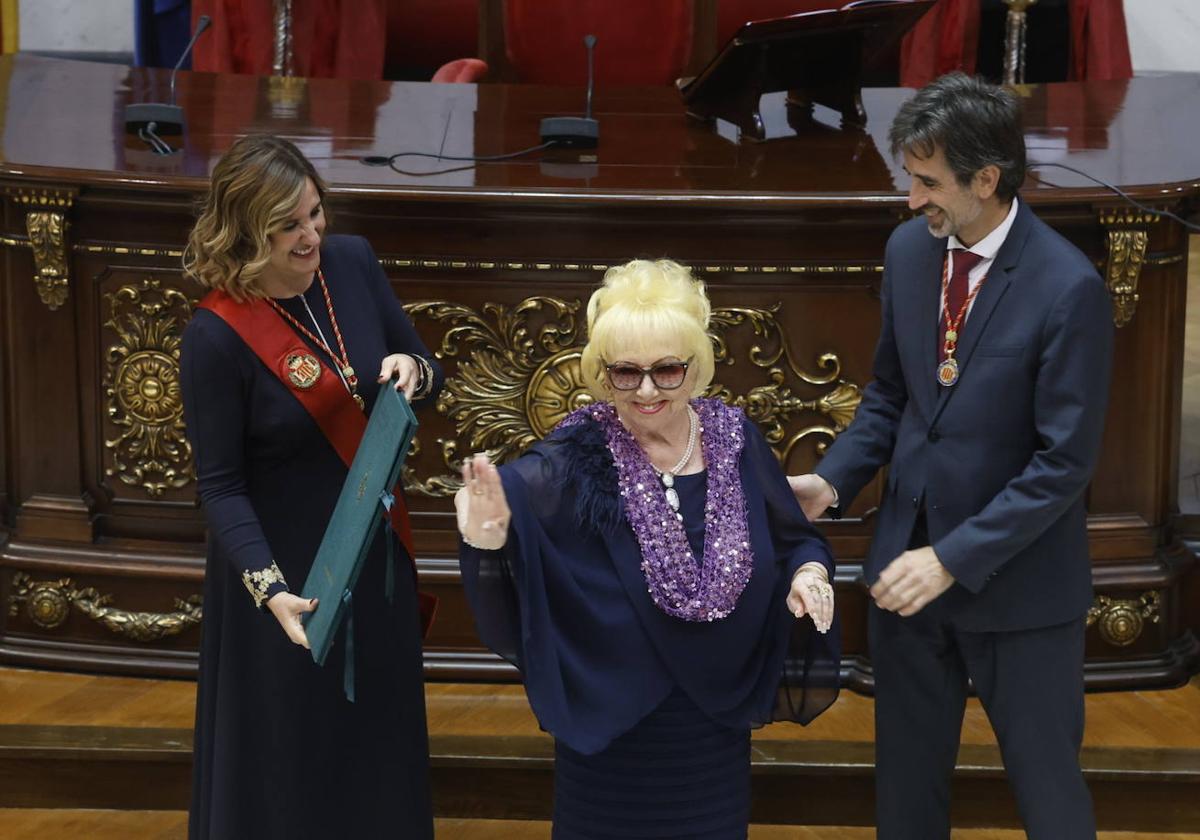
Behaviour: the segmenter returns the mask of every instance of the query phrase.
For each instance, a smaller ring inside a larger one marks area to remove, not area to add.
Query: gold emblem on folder
[[[321,367],[319,361],[311,354],[300,352],[295,352],[286,356],[284,363],[288,378],[296,388],[306,390],[315,386],[321,375]]]

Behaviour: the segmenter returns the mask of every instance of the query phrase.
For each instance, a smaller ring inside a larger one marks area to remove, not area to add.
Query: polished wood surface
[[[128,812],[69,810],[0,809],[0,834],[9,840],[44,840],[48,837],[66,837],[85,836],[92,840],[127,840],[130,836],[143,840],[183,840],[186,836],[186,812]],[[436,836],[445,840],[549,840],[552,826],[546,821],[480,820],[437,819],[435,823]],[[817,828],[790,826],[752,825],[749,832],[749,840],[874,840],[874,829],[824,826]],[[1024,840],[1023,831],[998,829],[961,829],[952,832],[951,840]],[[1200,840],[1199,834],[1121,832],[1100,832],[1097,840]]]
[[[143,840],[183,840],[186,836],[186,812],[0,809],[0,835],[9,840],[44,840],[48,837],[86,837],[90,840],[127,840],[130,836]],[[550,840],[551,824],[545,821],[436,819],[435,835],[444,840]],[[748,840],[874,840],[874,828],[824,826],[818,827],[751,825]],[[1024,840],[1024,831],[992,829],[961,829],[952,831],[951,840]],[[1097,840],[1200,840],[1200,834],[1119,832],[1100,832]]]
[[[426,674],[437,681],[513,682],[516,671],[481,647],[460,590],[450,501],[457,458],[482,448],[514,455],[580,399],[572,353],[583,341],[581,306],[608,266],[636,256],[671,256],[693,266],[710,290],[725,354],[716,379],[770,433],[789,472],[809,470],[852,411],[871,374],[883,248],[905,209],[906,176],[886,150],[886,129],[907,91],[865,90],[866,131],[853,132],[807,123],[794,136],[765,143],[731,143],[685,113],[676,93],[655,87],[598,90],[601,145],[592,155],[566,151],[474,165],[405,157],[399,171],[362,165],[362,156],[402,151],[495,155],[535,145],[540,117],[580,110],[583,94],[576,88],[510,85],[424,85],[181,74],[178,96],[189,117],[182,152],[164,159],[122,131],[123,105],[165,97],[167,73],[15,55],[0,58],[0,441],[0,527],[0,662],[115,673],[189,676],[195,673],[205,532],[179,413],[177,339],[199,290],[180,276],[179,255],[213,161],[242,133],[268,130],[295,139],[331,184],[332,229],[369,237],[425,340],[437,350],[451,378],[436,412],[425,413],[407,481],[423,587],[442,597],[441,611],[426,645]],[[1200,611],[1192,555],[1176,537],[1182,356],[1188,251],[1181,225],[1143,217],[1079,175],[1047,168],[1031,175],[1021,196],[1094,260],[1110,284],[1121,321],[1103,455],[1088,496],[1090,544],[1099,599],[1088,643],[1087,679],[1093,689],[1179,684],[1196,668]],[[1200,195],[1200,78],[1168,77],[1022,88],[1031,158],[1077,167],[1162,207],[1189,213]],[[861,569],[881,488],[876,480],[841,521],[822,523],[839,560],[838,602],[844,618],[845,684],[859,691],[872,689]],[[786,128],[782,99],[763,105]]]
[[[586,193],[598,199],[659,200],[677,195],[690,202],[857,204],[867,196],[900,210],[909,179],[887,151],[886,132],[895,111],[912,93],[903,89],[864,90],[869,130],[861,133],[806,126],[794,140],[770,144],[734,144],[686,118],[678,94],[669,88],[616,88],[596,91],[594,110],[603,134],[595,160],[573,170],[545,166],[551,156],[483,163],[445,175],[421,174],[447,168],[435,161],[406,160],[410,175],[360,164],[360,157],[408,151],[437,152],[444,135],[446,155],[496,155],[538,145],[538,121],[545,116],[583,111],[581,89],[532,85],[439,85],[247,76],[180,72],[176,95],[189,123],[183,153],[164,159],[119,130],[125,104],[166,98],[168,74],[160,69],[65,61],[20,54],[0,57],[4,129],[0,171],[15,177],[66,177],[81,183],[202,189],[210,168],[238,135],[254,131],[276,133],[296,140],[332,185],[389,195],[468,190],[483,202],[496,197],[487,190],[517,190],[508,200],[535,201]],[[1032,86],[1023,91],[1031,162],[1069,161],[1091,174],[1143,197],[1179,199],[1200,190],[1200,149],[1190,140],[1200,133],[1200,111],[1187,105],[1200,98],[1200,77],[1181,74],[1155,78]],[[1094,184],[1067,172],[1027,182],[1025,196],[1034,204],[1098,192]],[[763,106],[784,114],[782,97]],[[578,150],[560,159],[578,163]]]
[[[0,726],[73,727],[128,729],[190,730],[194,719],[195,685],[191,681],[101,676],[0,667]],[[1199,676],[1177,689],[1088,694],[1084,746],[1097,749],[1200,750],[1200,680]],[[514,737],[550,740],[537,726],[521,686],[460,683],[428,683],[426,689],[430,736],[479,737],[500,734]],[[874,737],[873,699],[844,691],[832,708],[807,727],[777,723],[755,731],[754,740],[871,743]],[[961,738],[964,745],[991,746],[997,742],[978,699],[969,699]]]
[[[112,808],[135,810],[185,808],[189,792],[193,683],[0,669],[0,808],[14,808],[0,823],[45,809]],[[1114,830],[1200,830],[1200,678],[1177,690],[1090,694],[1082,762],[1096,798],[1100,826]],[[448,826],[461,819],[475,831],[490,819],[546,820],[552,796],[553,747],[550,737],[540,731],[518,686],[430,684],[427,689],[435,809]],[[760,823],[805,822],[819,826],[869,825],[873,778],[872,700],[846,691],[831,710],[808,728],[779,723],[753,733],[754,819]],[[993,736],[981,708],[973,699],[968,707],[956,774],[956,824],[963,826],[1015,826],[1016,815]]]

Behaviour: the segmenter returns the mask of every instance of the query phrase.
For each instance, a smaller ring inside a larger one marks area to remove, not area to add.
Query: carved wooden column
[[[37,416],[38,422],[20,423],[10,430],[6,459],[9,465],[8,503],[17,508],[16,531],[20,537],[44,537],[59,540],[90,541],[93,537],[90,503],[80,492],[81,469],[79,411],[76,387],[78,355],[76,314],[70,304],[70,214],[78,193],[78,188],[16,184],[5,186],[6,211],[15,223],[22,215],[27,237],[5,236],[8,283],[3,291],[5,330],[10,332],[9,346],[27,348],[19,365],[10,365],[3,401],[15,411]]]

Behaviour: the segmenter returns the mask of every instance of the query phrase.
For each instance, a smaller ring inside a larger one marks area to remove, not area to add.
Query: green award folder
[[[305,628],[314,662],[323,665],[341,622],[353,612],[351,594],[378,528],[390,526],[387,514],[393,501],[392,491],[396,484],[418,422],[406,398],[395,391],[393,383],[385,382],[381,387],[366,428],[302,592],[304,599],[319,598],[317,610],[306,615]],[[353,639],[347,639],[347,696],[353,700]]]

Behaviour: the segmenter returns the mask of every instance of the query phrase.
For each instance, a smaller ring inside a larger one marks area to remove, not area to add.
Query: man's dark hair
[[[903,104],[894,120],[889,133],[892,154],[896,157],[906,151],[922,159],[933,155],[937,148],[941,148],[949,166],[962,186],[968,185],[977,171],[989,165],[996,165],[1000,172],[996,193],[1003,201],[1013,198],[1024,181],[1026,169],[1026,152],[1022,127],[1020,101],[1010,89],[994,85],[956,71],[941,77],[919,90],[915,96]]]

